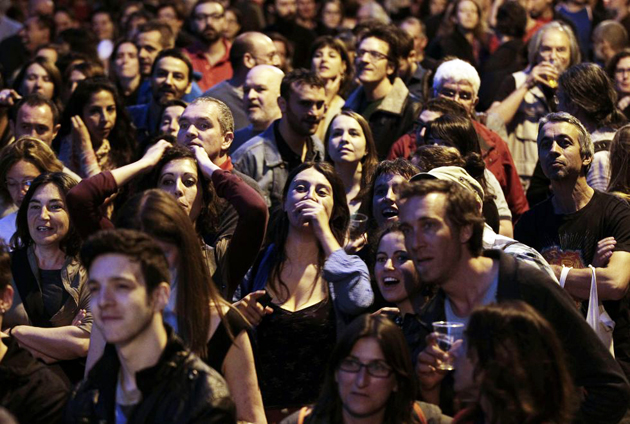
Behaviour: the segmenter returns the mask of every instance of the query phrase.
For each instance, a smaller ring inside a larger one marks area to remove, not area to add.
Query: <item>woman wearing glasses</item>
[[[16,230],[16,222],[17,210],[20,206],[33,180],[43,172],[59,172],[63,170],[63,165],[57,159],[50,147],[43,142],[32,138],[24,137],[4,148],[0,153],[0,196],[3,202],[7,206],[9,213],[0,220],[0,243],[9,244],[11,238]]]
[[[341,337],[332,353],[327,369],[324,386],[318,401],[313,407],[306,407],[284,420],[282,424],[348,423],[362,422],[378,424],[393,423],[399,424],[426,423],[451,423],[451,418],[442,415],[437,406],[415,401],[416,390],[413,370],[408,349],[402,332],[394,323],[384,316],[363,315],[351,323]]]

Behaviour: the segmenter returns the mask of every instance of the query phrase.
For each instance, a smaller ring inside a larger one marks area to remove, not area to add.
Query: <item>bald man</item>
[[[232,78],[219,83],[205,92],[203,96],[209,96],[223,101],[231,110],[234,118],[235,130],[246,127],[249,123],[246,109],[243,100],[243,85],[249,71],[257,65],[277,65],[279,61],[274,43],[270,38],[260,32],[247,32],[238,36],[234,41],[230,50],[230,55],[229,59],[233,70]]]
[[[243,103],[250,125],[235,132],[234,140],[230,148],[230,152],[234,152],[239,147],[247,141],[265,130],[276,120],[281,118],[282,114],[278,104],[278,99],[280,96],[280,87],[284,74],[280,69],[275,66],[269,65],[257,65],[250,70],[247,74],[243,89],[244,94]]]

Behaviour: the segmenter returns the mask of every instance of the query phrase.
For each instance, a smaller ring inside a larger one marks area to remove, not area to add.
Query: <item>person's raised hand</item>
[[[89,149],[93,149],[89,132],[85,124],[79,115],[75,115],[71,117],[71,125],[72,127],[71,132],[73,144],[77,147],[82,151]]]
[[[307,222],[310,223],[314,233],[319,237],[323,236],[325,232],[330,232],[329,220],[330,218],[324,206],[311,198],[305,198],[295,204],[295,208],[299,215],[299,226]]]
[[[22,98],[15,90],[11,89],[4,89],[0,91],[0,106],[9,107],[13,106],[14,104]]]
[[[260,324],[265,315],[273,313],[273,309],[268,306],[263,306],[257,301],[266,294],[266,290],[261,290],[250,293],[240,300],[234,303],[233,305],[248,321],[252,326],[256,326]]]
[[[416,368],[416,373],[420,382],[420,386],[423,391],[430,391],[435,389],[441,382],[448,372],[448,371],[439,369],[440,364],[448,360],[448,354],[440,349],[438,346],[436,333],[431,333],[426,338],[427,345],[424,350],[419,353]]]
[[[536,83],[540,83],[549,87],[553,89],[557,88],[557,83],[559,76],[557,68],[552,64],[548,62],[544,61],[538,64],[532,68],[527,78],[526,82],[528,87],[533,87]]]
[[[150,169],[152,168],[159,162],[163,155],[165,150],[172,146],[168,141],[164,140],[160,140],[148,148],[142,158],[142,160],[147,168]]]
[[[197,161],[202,170],[207,177],[211,176],[213,172],[221,168],[214,164],[203,147],[195,145],[190,145],[190,149],[195,155]]]

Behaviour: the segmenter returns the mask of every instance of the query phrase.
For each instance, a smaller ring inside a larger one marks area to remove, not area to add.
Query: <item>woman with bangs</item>
[[[324,36],[316,39],[311,50],[311,69],[318,76],[325,81],[326,103],[327,108],[326,112],[325,119],[321,121],[316,133],[320,140],[324,140],[325,135],[330,124],[333,118],[340,113],[345,103],[344,96],[353,80],[353,66],[345,46],[341,41],[336,39],[331,36]]]
[[[373,298],[367,267],[360,258],[347,254],[342,247],[346,237],[349,220],[349,213],[343,184],[330,164],[307,162],[297,167],[289,175],[283,191],[283,206],[270,232],[270,240],[241,286],[241,294],[246,296],[237,305],[249,322],[256,326],[257,366],[268,421],[278,421],[297,408],[314,401],[319,390],[327,357],[343,327],[353,318],[371,305]]]

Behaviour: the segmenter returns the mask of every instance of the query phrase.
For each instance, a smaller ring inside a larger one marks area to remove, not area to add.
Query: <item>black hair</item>
[[[167,261],[162,250],[152,237],[140,231],[125,229],[115,229],[97,232],[86,241],[80,252],[81,261],[88,271],[94,261],[100,256],[110,254],[119,254],[128,257],[131,262],[139,262],[147,292],[150,295],[162,282],[170,283],[170,274]]]

